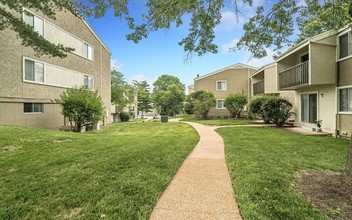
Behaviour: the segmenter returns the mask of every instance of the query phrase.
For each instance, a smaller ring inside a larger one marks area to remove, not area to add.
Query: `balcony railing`
[[[264,92],[264,80],[253,84],[253,95],[263,94]]]
[[[309,83],[309,61],[306,61],[284,71],[279,73],[279,88],[282,89],[297,86],[304,85]]]

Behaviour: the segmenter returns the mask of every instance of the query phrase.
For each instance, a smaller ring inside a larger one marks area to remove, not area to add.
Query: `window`
[[[84,84],[89,90],[93,90],[93,77],[86,75],[84,75]]]
[[[24,72],[25,76],[24,79],[29,81],[40,82],[44,82],[44,64],[30,60],[25,59]]]
[[[225,91],[227,88],[227,81],[223,80],[219,81],[217,81],[216,84],[216,89],[221,91]]]
[[[340,36],[339,39],[339,57],[340,59],[346,57],[350,55],[352,55],[352,33],[350,30],[349,32],[345,34]]]
[[[352,88],[344,88],[339,90],[339,111],[342,112],[352,112]]]
[[[44,108],[42,103],[24,103],[24,113],[42,113]]]
[[[84,42],[83,49],[83,56],[88,59],[92,60],[93,58],[93,51],[91,46],[85,43]]]
[[[225,109],[224,104],[224,100],[217,100],[216,108],[219,109]]]
[[[302,94],[301,97],[301,121],[303,122],[314,123],[317,119],[317,94]]]
[[[27,11],[24,11],[24,22],[32,27],[33,27],[34,31],[36,31],[39,35],[43,36],[43,19],[40,18]]]

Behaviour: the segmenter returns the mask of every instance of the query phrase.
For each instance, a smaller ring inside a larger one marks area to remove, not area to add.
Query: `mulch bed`
[[[340,173],[333,172],[329,171],[305,171],[299,174],[299,180],[297,186],[298,190],[306,197],[311,201],[313,205],[327,215],[332,219],[341,220],[352,220],[352,190],[346,187],[344,176]]]

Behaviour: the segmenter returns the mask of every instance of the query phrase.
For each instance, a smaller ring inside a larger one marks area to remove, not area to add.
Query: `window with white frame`
[[[88,59],[93,60],[93,48],[89,45],[87,43],[83,43],[83,56]]]
[[[43,32],[44,27],[43,29],[44,24],[43,19],[40,18],[25,10],[24,13],[24,22],[28,25],[32,27],[39,35],[43,36],[44,30]]]
[[[93,90],[93,77],[86,75],[84,75],[84,84],[89,90]]]
[[[42,113],[44,110],[44,104],[42,103],[24,103],[24,113]]]
[[[350,55],[352,55],[352,32],[350,31],[340,36],[339,37],[339,57],[340,59],[346,57]]]
[[[216,82],[216,90],[221,91],[225,91],[227,88],[227,81],[225,80],[220,80]]]
[[[351,112],[352,114],[352,86],[351,88],[347,88],[339,89],[339,111],[342,112]]]
[[[219,109],[225,109],[224,104],[224,100],[220,99],[218,99],[216,104],[216,108]]]
[[[37,62],[31,60],[25,59],[24,62],[25,62],[24,67],[24,79],[28,81],[40,82],[44,82],[44,65],[43,63]]]

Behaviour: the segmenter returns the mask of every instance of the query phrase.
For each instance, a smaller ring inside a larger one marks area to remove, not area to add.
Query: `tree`
[[[153,92],[153,96],[154,106],[160,107],[161,114],[169,114],[176,115],[182,108],[183,103],[185,96],[185,85],[181,83],[177,77],[169,75],[162,75],[153,83],[154,87]]]
[[[122,73],[115,70],[114,69],[111,73],[111,102],[116,105],[118,106],[118,111],[120,112],[129,104],[133,103],[134,101],[135,91],[134,87],[129,84],[125,81]]]
[[[37,34],[19,18],[22,16],[13,15],[13,11],[20,14],[23,7],[39,10],[45,15],[51,18],[55,18],[55,10],[67,10],[78,16],[82,14],[98,18],[104,16],[109,9],[113,8],[115,16],[124,18],[132,32],[127,34],[126,38],[136,43],[147,37],[152,32],[162,29],[169,29],[171,25],[180,26],[190,17],[189,32],[179,43],[188,54],[195,52],[200,56],[208,52],[216,53],[218,48],[214,41],[215,37],[214,28],[220,23],[222,8],[229,4],[234,7],[234,11],[237,15],[241,15],[238,4],[242,3],[253,7],[253,0],[244,0],[240,1],[234,0],[227,1],[221,0],[195,0],[189,1],[167,0],[146,0],[146,11],[140,15],[131,16],[129,12],[132,2],[127,0],[95,0],[85,4],[78,0],[48,0],[44,1],[30,0],[2,0],[1,3],[6,7],[0,7],[0,31],[8,28],[14,30],[22,40],[23,44],[32,47],[41,54],[50,54],[54,56],[64,57],[66,52],[71,49],[60,45],[51,44]],[[267,55],[266,49],[272,46],[277,53],[282,49],[300,41],[305,38],[318,34],[329,29],[338,29],[350,24],[352,20],[348,13],[350,0],[321,1],[315,0],[305,0],[305,5],[299,0],[279,0],[274,4],[263,0],[260,5],[256,8],[256,12],[243,27],[245,32],[233,49],[238,50],[244,48],[251,52],[253,57],[260,58]],[[292,37],[296,23],[300,31],[298,40]],[[141,21],[138,25],[137,21]]]
[[[208,92],[203,90],[200,90],[189,94],[189,99],[192,100],[193,105],[194,105],[193,109],[194,113],[204,119],[206,119],[211,108],[216,106],[216,100],[213,93],[212,92]]]
[[[262,119],[263,119],[264,123],[270,123],[271,118],[266,118],[266,115],[268,114],[264,114],[263,104],[269,99],[273,97],[274,96],[260,96],[262,97],[258,97],[252,100],[249,105],[249,112],[258,116]]]
[[[232,116],[232,118],[236,118],[240,117],[240,114],[244,107],[247,103],[247,97],[244,93],[243,90],[241,93],[231,94],[227,96],[224,102],[224,107],[226,107],[228,109]]]
[[[104,113],[103,101],[96,91],[88,90],[85,86],[80,88],[70,88],[65,91],[60,95],[60,99],[55,100],[62,106],[62,114],[68,118],[71,127],[71,131],[77,132],[81,132],[83,127],[89,125],[93,125],[102,120]]]
[[[137,110],[140,111],[141,111],[142,117],[144,117],[144,113],[149,112],[151,108],[152,110],[151,101],[151,96],[149,90],[150,90],[149,85],[146,81],[140,81],[142,82],[134,81],[134,85],[137,93],[137,103],[138,101]]]

